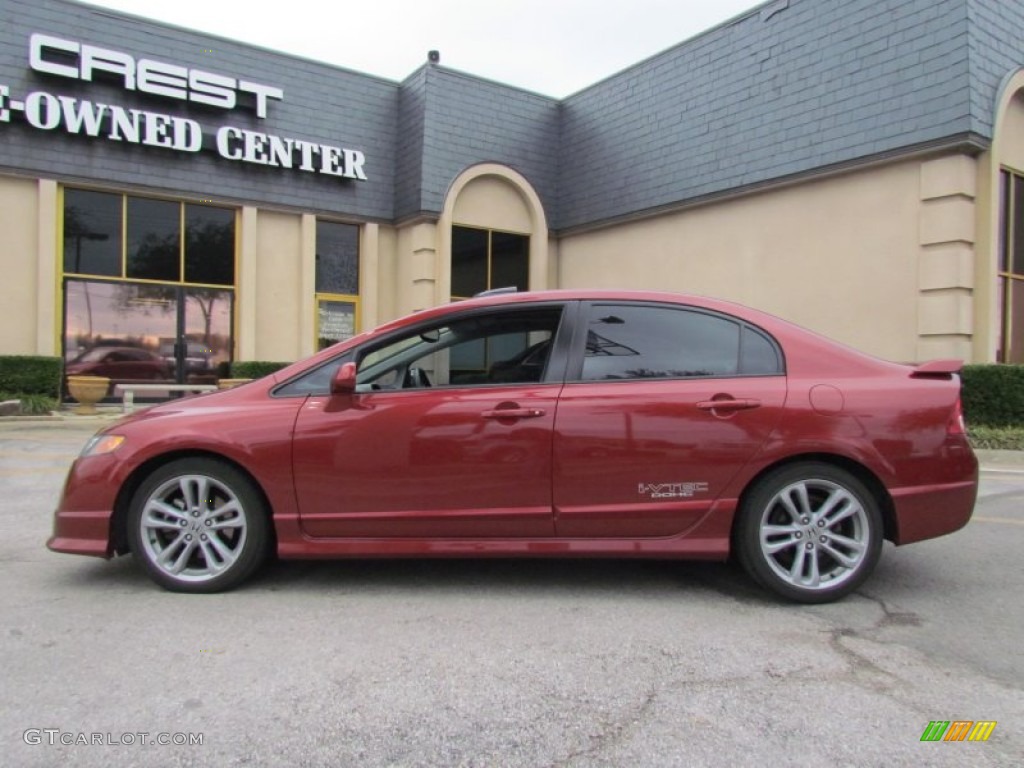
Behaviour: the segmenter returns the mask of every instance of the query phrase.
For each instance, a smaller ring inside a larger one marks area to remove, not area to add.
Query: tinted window
[[[778,349],[774,343],[762,333],[749,327],[744,327],[742,335],[740,373],[752,375],[779,374],[783,369],[782,361]]]
[[[729,319],[701,312],[659,307],[596,305],[590,311],[582,379],[587,380],[694,377],[735,375],[739,372],[741,324]],[[758,355],[756,348],[751,358]]]
[[[121,232],[122,196],[113,194],[73,189],[64,189],[64,272],[71,273],[120,277],[122,262]]]
[[[132,278],[171,281],[180,281],[180,228],[180,204],[175,202],[129,197],[127,205],[127,238],[128,242],[126,276]]]
[[[352,225],[318,220],[316,231],[316,269],[315,276],[317,292],[354,295],[359,294],[359,227]]]
[[[542,381],[561,314],[561,308],[505,311],[462,318],[441,326],[417,329],[365,354],[359,364],[358,383],[364,390],[401,389],[426,386],[471,386],[538,382]]]
[[[185,282],[221,285],[234,285],[235,247],[235,215],[234,210],[194,204],[185,204]]]

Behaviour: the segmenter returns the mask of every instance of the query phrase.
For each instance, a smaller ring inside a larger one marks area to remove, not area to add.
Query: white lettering
[[[256,96],[256,113],[258,117],[265,118],[267,110],[267,98],[273,98],[279,100],[283,100],[283,90],[273,87],[245,81],[238,82],[238,91],[251,93]]]
[[[342,153],[339,148],[325,145],[321,145],[321,164],[320,171],[325,174],[340,176],[344,176],[345,172],[342,163]]]
[[[94,137],[98,136],[102,127],[102,120],[108,109],[107,105],[101,104],[94,105],[88,101],[78,101],[68,96],[58,96],[62,108],[66,130],[70,133],[75,134],[81,133],[84,126],[86,135]]]
[[[137,86],[139,91],[184,100],[188,99],[188,70],[184,67],[162,63],[148,59],[143,59],[138,61],[137,70]]]
[[[243,159],[247,162],[261,164],[267,164],[268,160],[264,152],[265,147],[267,140],[266,134],[250,131],[244,131],[244,155]]]
[[[33,92],[25,99],[25,116],[30,125],[38,129],[47,130],[52,130],[58,127],[61,121],[61,113],[60,104],[54,96],[44,92]]]
[[[254,97],[254,107],[258,117],[266,119],[269,100],[283,100],[283,90],[276,87],[237,79],[201,70],[192,70],[177,64],[162,62],[147,58],[136,60],[129,54],[34,32],[30,37],[29,63],[32,69],[38,72],[91,82],[98,73],[106,73],[118,76],[126,90],[141,92],[233,110],[238,104],[238,92],[250,94]]]
[[[312,156],[314,151],[318,151],[319,146],[310,142],[300,141],[296,141],[295,144],[299,148],[301,155],[301,162],[299,166],[301,170],[313,172],[315,169],[312,163]]]
[[[38,33],[33,33],[30,38],[30,67],[36,71],[76,79],[79,75],[78,68],[45,60],[44,55],[44,49],[50,49],[77,56],[80,50],[79,44],[74,42]]]
[[[294,139],[282,138],[274,135],[270,135],[270,156],[269,160],[271,165],[288,168],[292,168],[293,164]]]
[[[94,71],[103,71],[123,77],[124,87],[128,90],[135,90],[135,63],[132,57],[123,53],[91,46],[82,46],[81,53],[81,79],[92,82]]]
[[[363,167],[365,160],[365,156],[363,152],[356,150],[345,149],[344,152],[345,159],[346,177],[362,180],[367,180]]]
[[[168,148],[173,148],[173,141],[172,137],[168,135],[168,129],[171,124],[171,117],[166,115],[156,113],[144,112],[145,120],[145,131],[142,143],[151,146],[158,146]]]
[[[226,159],[237,160],[242,160],[242,150],[236,145],[242,134],[240,129],[229,126],[223,126],[218,130],[216,142],[219,154]]]
[[[142,113],[135,109],[127,110],[118,106],[111,106],[112,123],[109,138],[118,141],[124,140],[130,143],[140,143],[140,117]]]
[[[189,87],[191,91],[190,99],[195,102],[232,110],[236,105],[236,82],[234,78],[196,70],[191,70],[189,74]]]
[[[173,148],[180,151],[197,152],[202,149],[202,129],[198,122],[189,118],[173,117]]]

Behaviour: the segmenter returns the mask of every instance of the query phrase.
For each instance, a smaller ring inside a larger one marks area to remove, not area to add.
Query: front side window
[[[1001,230],[998,296],[1000,308],[1000,344],[997,354],[997,362],[1020,364],[1024,363],[1024,176],[1005,170],[1001,173]]]
[[[358,370],[358,386],[361,391],[405,389],[428,387],[456,387],[535,383],[543,381],[562,308],[543,308],[506,311],[462,318],[443,325],[418,330],[370,350],[360,358]]]
[[[664,378],[710,377],[777,374],[781,372],[782,361],[774,343],[759,331],[735,319],[696,310],[630,305],[593,305],[589,312],[582,380],[589,381]]]

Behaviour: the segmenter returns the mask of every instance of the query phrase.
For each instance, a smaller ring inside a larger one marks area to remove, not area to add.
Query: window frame
[[[270,393],[272,397],[331,397],[329,389],[322,391],[286,391],[306,378],[328,369],[335,371],[346,362],[354,362],[358,365],[367,355],[403,339],[474,318],[503,313],[524,312],[542,310],[560,310],[561,314],[552,342],[552,346],[541,380],[537,382],[512,382],[464,383],[440,385],[423,388],[414,387],[383,390],[359,391],[358,396],[399,395],[429,392],[446,392],[469,389],[500,389],[512,387],[538,387],[564,384],[579,303],[572,300],[513,303],[474,308],[463,311],[448,313],[424,322],[405,326],[376,337],[371,337],[357,346],[348,348],[312,367],[306,369],[278,385]]]
[[[68,184],[59,186],[58,209],[59,213],[57,258],[60,280],[67,278],[149,284],[209,288],[221,290],[237,290],[240,228],[240,209],[232,205],[174,197],[135,194],[123,191]],[[119,270],[116,275],[77,271],[68,271],[65,267],[65,239],[66,194],[68,190],[109,195],[120,197],[120,210],[119,235],[120,239]],[[133,277],[128,274],[129,252],[128,229],[128,211],[130,198],[176,204],[178,228],[178,278],[170,280]],[[186,250],[188,243],[186,224],[186,207],[190,205],[230,211],[232,215],[233,239],[231,259],[232,279],[231,283],[216,283],[192,282],[187,280]]]
[[[999,211],[1000,218],[996,278],[996,301],[999,308],[996,362],[1003,364],[1024,364],[1024,339],[1014,339],[1014,316],[1024,315],[1024,302],[1014,303],[1014,288],[1024,287],[1024,273],[1015,272],[1015,248],[1021,244],[1017,238],[1024,238],[1024,232],[1017,232],[1015,208],[1020,207],[1024,214],[1024,199],[1018,200],[1016,192],[1018,185],[1024,190],[1024,174],[1004,166],[1000,168]],[[1014,360],[1011,354],[1016,348],[1021,350],[1021,360]],[[1024,318],[1018,317],[1019,323],[1024,328]]]
[[[493,286],[493,242],[495,234],[516,236],[523,239],[525,247],[525,260],[527,284],[522,290],[529,290],[529,272],[531,260],[531,235],[523,233],[500,229],[458,224],[452,224],[451,231],[451,245],[452,251],[449,270],[450,293],[450,301],[462,301],[473,297],[473,295],[467,295],[455,294],[453,288],[455,281],[454,277],[455,267],[454,253],[455,247],[455,231],[460,229],[486,233],[487,237],[486,254],[486,285],[482,290],[490,290],[507,286]]]
[[[339,340],[327,345],[321,346],[321,304],[331,302],[351,304],[353,312],[353,333],[349,338],[359,335],[361,328],[361,294],[363,289],[362,238],[362,226],[351,222],[335,220],[323,217],[315,217],[316,230],[314,234],[314,272],[313,279],[314,289],[313,312],[313,351],[320,351],[348,339]],[[321,223],[336,224],[354,227],[356,231],[357,252],[356,257],[356,286],[358,293],[354,294],[348,294],[316,290],[318,265],[315,259],[317,247],[317,238]]]

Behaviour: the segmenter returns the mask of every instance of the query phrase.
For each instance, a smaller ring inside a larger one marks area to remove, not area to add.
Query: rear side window
[[[727,376],[776,374],[781,372],[782,362],[776,346],[767,336],[736,319],[703,311],[647,306],[625,305],[592,305],[589,311],[582,379],[590,381],[659,378],[719,377]]]

